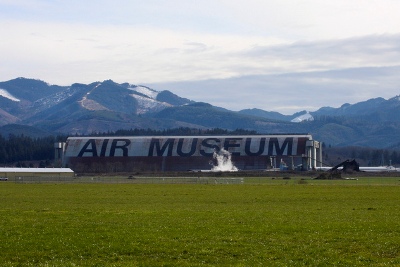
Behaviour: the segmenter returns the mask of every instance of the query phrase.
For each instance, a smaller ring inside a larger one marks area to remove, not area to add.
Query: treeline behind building
[[[328,166],[333,166],[347,159],[355,159],[362,166],[381,166],[394,165],[399,167],[400,163],[400,151],[395,149],[380,149],[365,147],[354,147],[351,146],[347,147],[335,147],[323,148],[323,159],[324,163],[330,165]]]
[[[0,166],[6,166],[15,165],[19,167],[37,167],[24,162],[42,162],[40,167],[50,166],[50,161],[54,160],[55,153],[54,148],[54,143],[59,142],[65,142],[68,137],[67,135],[49,136],[38,138],[34,138],[24,135],[18,135],[10,134],[7,138],[0,135]],[[258,134],[254,131],[251,131],[239,129],[232,131],[217,128],[213,129],[196,129],[181,127],[182,128],[160,130],[146,129],[141,129],[119,130],[112,132],[93,133],[88,136],[163,136],[174,135],[178,136],[209,135],[251,135]],[[42,165],[44,161],[46,164]]]
[[[68,135],[50,136],[36,138],[20,135],[16,135],[10,134],[7,138],[0,135],[0,166],[8,166],[12,165],[17,166],[27,167],[31,166],[25,162],[41,162],[41,167],[50,166],[54,158],[55,154],[54,149],[54,143],[59,142],[66,142]],[[354,147],[332,147],[323,149],[324,157],[324,161],[331,166],[335,165],[346,159],[355,159],[360,162],[363,166],[377,166],[384,162],[386,166],[390,163],[397,166],[400,166],[400,151],[395,150]],[[181,127],[180,128],[160,130],[142,129],[118,130],[114,132],[93,133],[88,136],[171,136],[218,135],[257,135],[258,132],[241,129],[237,129],[233,131],[218,128],[210,129],[197,129]],[[31,167],[39,167],[37,165]]]
[[[10,163],[14,163],[24,161],[37,161],[50,160],[54,159],[54,143],[63,138],[53,136],[49,136],[41,138],[32,138],[24,135],[18,136],[11,134],[6,138],[0,135],[0,165],[6,165]]]

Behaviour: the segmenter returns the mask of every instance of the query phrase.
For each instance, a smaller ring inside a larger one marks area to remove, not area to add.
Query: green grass
[[[331,180],[322,180],[312,179],[315,177],[296,176],[292,176],[288,175],[287,177],[291,179],[285,179],[282,177],[263,177],[245,178],[244,181],[247,184],[258,184],[281,185],[296,185],[300,184],[317,185],[325,185],[346,186],[350,186],[354,185],[361,186],[359,185],[367,186],[365,185],[376,186],[386,185],[391,186],[400,186],[400,177],[377,177],[369,176],[365,177],[361,176],[353,176],[347,179],[354,179],[352,180],[345,180],[346,176],[343,176],[343,179]]]
[[[309,181],[305,184],[295,184],[290,179],[293,185],[249,184],[232,185],[196,184],[113,184],[96,183],[88,184],[18,184],[7,182],[0,183],[0,266],[387,266],[400,265],[400,186],[342,185],[316,185]]]

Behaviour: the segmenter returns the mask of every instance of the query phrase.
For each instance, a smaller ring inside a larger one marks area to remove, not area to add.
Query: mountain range
[[[121,129],[132,129],[137,128],[158,130],[183,127],[200,129],[219,128],[230,130],[241,129],[255,131],[259,133],[311,133],[315,139],[332,146],[362,146],[380,148],[400,148],[400,96],[395,96],[389,99],[376,98],[353,104],[343,104],[340,108],[322,107],[316,111],[300,111],[292,115],[284,115],[277,112],[258,109],[246,109],[237,112],[180,97],[169,91],[157,91],[148,87],[126,83],[119,84],[110,80],[88,84],[75,83],[70,86],[51,85],[43,81],[24,78],[18,78],[0,83],[0,134],[5,135],[13,133],[35,136],[42,136],[48,134],[85,134],[111,132]]]

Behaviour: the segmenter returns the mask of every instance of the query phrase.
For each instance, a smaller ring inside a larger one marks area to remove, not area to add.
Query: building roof
[[[0,167],[0,173],[29,173],[73,173],[73,171],[69,168],[27,168],[7,167]]]

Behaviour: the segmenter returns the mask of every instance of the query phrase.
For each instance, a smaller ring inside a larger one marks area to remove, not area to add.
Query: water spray
[[[214,151],[213,155],[213,159],[217,162],[216,163],[211,170],[217,172],[217,171],[228,172],[234,172],[238,171],[237,167],[235,166],[231,159],[231,153],[222,148],[218,152]]]

